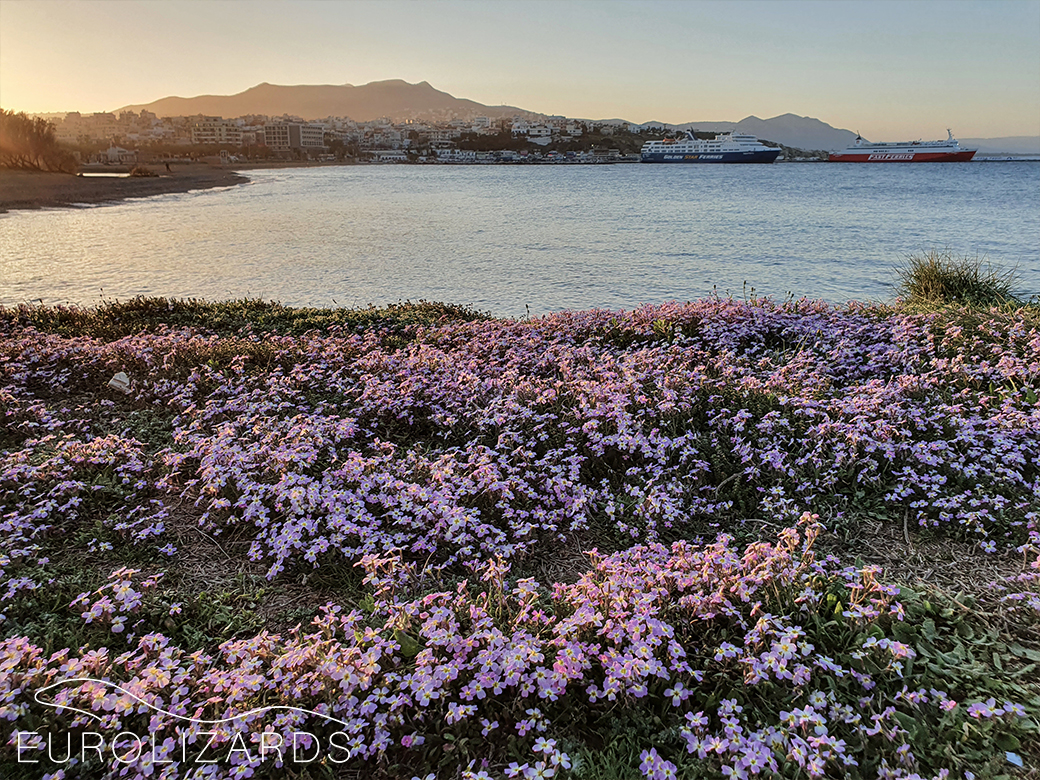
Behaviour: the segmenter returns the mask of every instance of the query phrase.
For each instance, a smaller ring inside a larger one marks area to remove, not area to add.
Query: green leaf
[[[417,640],[403,631],[398,630],[394,632],[394,637],[401,649],[402,654],[408,658],[413,658],[420,652],[421,646]]]
[[[915,627],[905,621],[903,622],[896,622],[892,629],[894,637],[899,641],[908,644],[914,644],[919,634]]]
[[[972,608],[976,605],[976,600],[974,596],[963,592],[964,591],[960,591],[955,595],[954,600],[958,602],[965,607]]]
[[[917,592],[907,587],[899,587],[898,592],[898,597],[900,601],[907,602],[911,602],[911,603],[920,601],[920,597]]]
[[[934,620],[930,618],[926,618],[922,624],[921,631],[923,636],[930,641],[936,639],[936,628]],[[926,608],[930,610],[931,606],[928,602],[925,602]]]
[[[907,730],[912,740],[918,728],[918,723],[916,718],[909,714],[897,711],[895,717],[903,729]]]
[[[1028,660],[1040,662],[1040,652],[1030,649],[1022,647],[1019,643],[1015,643],[1010,646],[1010,651],[1019,657],[1028,659]]]
[[[1022,746],[1019,741],[1014,735],[1006,733],[1001,733],[996,737],[995,742],[1000,749],[1007,751],[1013,751],[1018,749]]]

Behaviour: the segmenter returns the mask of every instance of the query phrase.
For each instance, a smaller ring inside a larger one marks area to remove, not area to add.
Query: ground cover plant
[[[1040,759],[1040,526],[1040,318],[1034,306],[935,309],[718,299],[617,312],[567,312],[521,321],[495,319],[457,307],[424,303],[369,310],[297,310],[256,301],[222,303],[143,299],[89,310],[27,306],[0,310],[0,707],[8,738],[0,763],[4,777],[972,777],[1029,776]],[[891,550],[933,550],[930,570],[902,565]],[[944,555],[953,573],[928,579]]]

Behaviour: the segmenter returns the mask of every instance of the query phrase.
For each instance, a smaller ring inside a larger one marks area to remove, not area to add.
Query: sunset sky
[[[750,115],[766,118],[789,112],[817,118],[876,140],[943,137],[948,126],[960,137],[1040,136],[1040,0],[904,0],[703,2],[692,0],[510,0],[336,1],[284,0],[0,0],[0,107],[27,112],[108,111],[173,95],[234,94],[257,84],[360,84],[387,79],[426,82],[455,96],[493,105],[506,104],[534,111],[591,119],[621,118],[636,122],[736,121]]]

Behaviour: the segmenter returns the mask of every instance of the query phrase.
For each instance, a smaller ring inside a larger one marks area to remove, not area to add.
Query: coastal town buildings
[[[107,149],[137,150],[141,149],[181,147],[190,155],[225,153],[230,156],[329,159],[368,159],[381,162],[432,161],[460,163],[518,161],[529,159],[532,146],[546,147],[554,143],[570,143],[596,132],[605,137],[615,130],[607,123],[590,123],[558,116],[497,118],[485,116],[410,119],[394,121],[386,117],[360,122],[347,117],[330,116],[317,121],[286,115],[279,117],[252,115],[230,118],[204,115],[161,117],[144,110],[84,115],[73,112],[53,121],[58,140],[71,146],[94,147],[89,155],[107,157]],[[614,159],[607,149],[598,149],[595,160]],[[549,159],[575,159],[562,153]],[[586,149],[588,159],[594,159],[590,150]]]

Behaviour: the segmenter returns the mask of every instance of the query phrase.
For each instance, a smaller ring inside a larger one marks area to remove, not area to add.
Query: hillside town
[[[53,119],[58,142],[76,151],[84,162],[124,164],[171,157],[197,157],[218,155],[227,161],[290,160],[385,162],[438,162],[461,163],[545,161],[606,162],[637,162],[641,145],[650,138],[659,138],[669,130],[659,123],[589,122],[559,116],[471,117],[435,121],[410,119],[393,121],[387,117],[361,123],[345,117],[329,117],[314,122],[287,115],[279,117],[252,115],[229,119],[205,115],[161,117],[145,109],[138,112],[80,114],[75,112]]]

